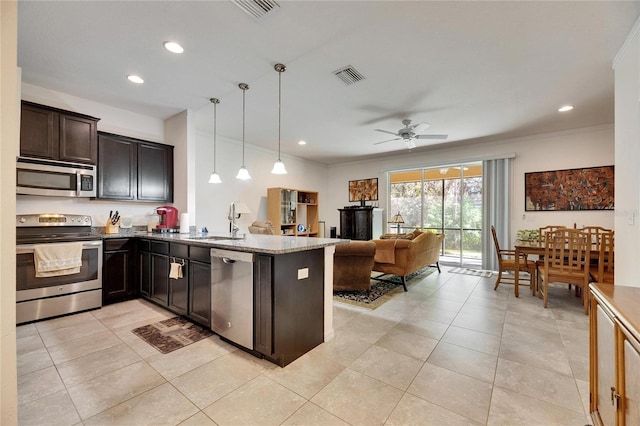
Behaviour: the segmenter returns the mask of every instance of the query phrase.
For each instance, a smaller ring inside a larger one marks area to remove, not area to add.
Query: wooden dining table
[[[545,245],[537,241],[532,241],[516,240],[516,242],[514,245],[515,255],[515,259],[520,259],[520,255],[524,254],[529,255],[536,255],[540,256],[544,255],[545,251]],[[515,273],[514,280],[514,288],[515,297],[519,297],[519,273]],[[534,289],[532,287],[531,291],[533,296]]]
[[[542,242],[534,241],[516,240],[514,245],[515,255],[515,259],[519,259],[521,254],[544,256],[545,252],[545,246]],[[519,297],[519,273],[516,273],[514,279],[515,292],[515,297]],[[591,249],[590,252],[590,259],[591,261],[599,259],[599,251]],[[534,289],[532,287],[531,291],[533,296]]]

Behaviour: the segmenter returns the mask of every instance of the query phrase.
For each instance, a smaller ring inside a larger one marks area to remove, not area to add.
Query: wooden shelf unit
[[[303,236],[307,236],[318,237],[318,208],[319,204],[318,197],[318,192],[286,188],[268,188],[267,211],[267,219],[271,221],[274,227],[280,230],[282,235]],[[297,230],[299,225],[303,225],[306,230],[302,231]]]

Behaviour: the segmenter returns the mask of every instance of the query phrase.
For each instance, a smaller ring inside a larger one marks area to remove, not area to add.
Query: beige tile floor
[[[282,425],[583,425],[588,423],[588,319],[582,312],[581,301],[562,286],[553,289],[548,310],[525,290],[517,300],[510,284],[493,291],[493,279],[450,273],[445,267],[373,311],[334,303],[335,340],[326,342],[283,369],[247,354],[213,336],[164,356],[131,333],[131,329],[174,315],[143,300],[131,301],[80,314],[17,327],[19,425],[255,425],[259,424]]]

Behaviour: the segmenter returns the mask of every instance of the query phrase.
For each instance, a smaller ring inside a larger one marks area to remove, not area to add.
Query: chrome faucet
[[[229,209],[228,220],[230,220],[230,231],[232,238],[236,238],[238,233],[239,227],[236,223],[236,219],[239,218],[239,215],[236,215],[236,207],[234,202],[232,202]]]

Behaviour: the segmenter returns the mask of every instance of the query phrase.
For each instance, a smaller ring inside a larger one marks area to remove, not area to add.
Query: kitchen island
[[[203,264],[208,259],[211,263],[211,288],[215,288],[216,276],[233,281],[237,272],[219,270],[230,267],[228,261],[216,263],[216,258],[203,259],[212,252],[223,251],[250,254],[253,264],[252,294],[230,295],[213,291],[211,299],[219,303],[221,294],[233,304],[240,298],[252,317],[253,346],[232,341],[255,355],[262,356],[281,366],[286,365],[324,341],[332,339],[334,335],[332,316],[333,296],[333,253],[337,244],[347,243],[348,240],[303,237],[258,235],[250,234],[238,239],[222,234],[188,234],[135,232],[127,236],[138,240],[139,248],[140,290],[143,296],[169,309],[202,323],[203,306],[202,301],[206,299],[204,283],[209,284]],[[189,279],[182,284],[177,280],[167,278],[170,264],[178,259],[189,266]],[[211,329],[221,322],[231,328],[243,319],[237,317],[235,322],[225,317],[221,319],[216,311],[211,310]],[[122,238],[124,234],[108,235],[104,239]],[[201,284],[191,283],[192,279],[198,279]],[[191,316],[198,313],[198,302],[200,306],[200,316]],[[234,288],[237,283],[233,282],[227,287]],[[192,265],[201,267],[192,271]],[[174,301],[185,300],[182,304]]]

